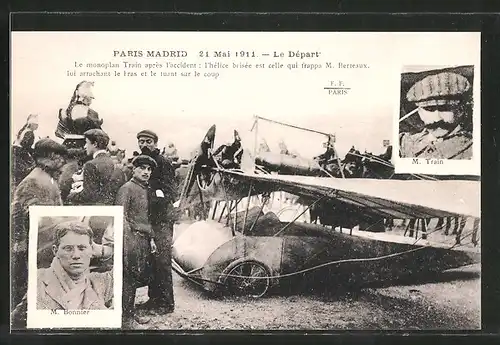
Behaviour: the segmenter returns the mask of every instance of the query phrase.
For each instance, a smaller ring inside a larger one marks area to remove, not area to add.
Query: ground
[[[173,273],[176,308],[173,314],[153,317],[146,323],[134,323],[134,329],[166,330],[344,330],[439,329],[480,329],[480,264],[447,271],[427,281],[413,282],[408,281],[396,283],[385,287],[372,287],[354,291],[345,288],[343,292],[323,286],[322,291],[305,291],[292,294],[278,293],[259,299],[237,298],[216,298],[208,296],[198,287]],[[141,288],[138,292],[137,302],[145,302],[147,298],[147,288]]]

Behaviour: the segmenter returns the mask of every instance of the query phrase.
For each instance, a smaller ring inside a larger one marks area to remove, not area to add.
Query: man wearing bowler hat
[[[406,96],[408,101],[414,103],[424,126],[422,131],[414,134],[410,133],[400,133],[400,152],[402,158],[447,159],[472,159],[472,126],[471,85],[468,79],[461,74],[450,72],[443,72],[429,75],[417,82],[411,87]]]
[[[138,308],[144,309],[153,314],[166,314],[174,311],[174,301],[172,281],[171,254],[173,231],[173,225],[175,221],[175,214],[173,205],[177,190],[175,176],[175,170],[170,162],[160,152],[158,148],[158,136],[152,130],[142,130],[137,135],[138,145],[143,155],[151,157],[156,163],[156,167],[151,174],[149,181],[150,193],[150,202],[151,222],[153,230],[155,234],[155,240],[158,254],[153,262],[153,278],[148,288],[148,292],[149,300]]]

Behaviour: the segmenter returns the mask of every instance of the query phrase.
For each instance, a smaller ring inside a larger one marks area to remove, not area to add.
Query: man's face
[[[139,137],[138,140],[138,145],[140,149],[143,153],[153,152],[156,148],[157,144],[152,138],[148,137]]]
[[[147,182],[149,179],[151,175],[152,169],[149,165],[139,165],[133,169],[133,177],[142,182]]]
[[[54,254],[59,260],[63,268],[70,276],[75,277],[79,276],[85,272],[89,268],[92,255],[92,250],[89,236],[85,234],[79,234],[70,231],[60,239],[60,242],[58,246],[53,245]]]
[[[97,151],[97,147],[87,138],[84,140],[86,140],[85,145],[85,149],[88,155],[92,155],[93,153]]]
[[[434,136],[439,137],[444,136],[455,129],[460,122],[463,116],[463,111],[459,107],[447,104],[443,105],[420,107],[418,109],[419,115],[425,126]]]
[[[347,164],[346,162],[345,169],[348,173],[352,175],[354,172],[356,168],[356,163],[354,162],[348,162]]]

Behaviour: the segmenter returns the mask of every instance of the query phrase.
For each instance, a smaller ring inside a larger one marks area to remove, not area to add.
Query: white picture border
[[[467,46],[467,58],[444,56],[430,54],[433,56],[423,60],[421,59],[412,61],[410,58],[406,64],[400,66],[393,89],[395,97],[393,121],[393,157],[396,173],[410,173],[440,175],[470,175],[481,176],[481,33],[468,32],[467,35],[475,35],[475,46]],[[468,160],[439,160],[438,164],[429,164],[426,159],[406,158],[400,157],[399,127],[401,90],[401,75],[404,71],[404,66],[423,66],[428,65],[430,70],[439,67],[446,68],[467,65],[474,65],[473,96],[473,146],[472,159]],[[443,45],[446,45],[446,41],[443,41]]]
[[[29,261],[27,306],[27,328],[53,328],[57,329],[68,328],[121,328],[122,320],[122,290],[123,240],[123,206],[30,206],[29,211],[30,216],[29,241]],[[78,315],[66,314],[62,310],[55,313],[50,310],[36,310],[37,290],[37,256],[38,234],[38,224],[40,217],[60,216],[58,217],[91,216],[109,216],[114,218],[114,252],[113,256],[114,308],[110,310],[91,310],[87,313]]]

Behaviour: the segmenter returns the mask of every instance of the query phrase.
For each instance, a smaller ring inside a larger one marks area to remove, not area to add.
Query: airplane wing
[[[365,209],[370,213],[378,213],[383,216],[390,215],[397,219],[414,218],[428,218],[452,216],[462,216],[480,218],[480,181],[449,180],[445,181],[413,180],[348,179],[332,178],[323,178],[304,176],[270,175],[257,175],[239,172],[225,171],[223,173],[245,184],[253,183],[259,186],[255,190],[261,190],[266,187],[270,190],[280,190],[304,197],[320,198],[321,196]]]
[[[214,200],[237,200],[250,195],[261,194],[265,192],[284,191],[301,197],[311,203],[322,197],[337,204],[342,204],[347,208],[360,210],[364,213],[389,218],[403,219],[422,218],[431,218],[453,216],[460,216],[480,218],[480,181],[448,180],[444,181],[412,180],[349,179],[312,177],[308,176],[255,174],[221,169],[214,169],[216,173],[210,186],[202,190],[193,188],[190,194],[191,198],[197,198],[201,193],[205,201]]]
[[[239,200],[248,196],[280,191],[288,192],[301,197],[308,205],[321,198],[327,203],[334,205],[336,209],[376,217],[403,219],[448,217],[462,216],[480,218],[480,181],[460,180],[415,180],[347,179],[293,175],[255,174],[255,163],[242,165],[242,170],[222,169],[211,157],[208,150],[213,147],[216,126],[212,125],[199,147],[199,153],[190,163],[181,193],[180,208],[186,208],[203,202]],[[293,167],[297,165],[294,160],[294,164],[287,164]]]

